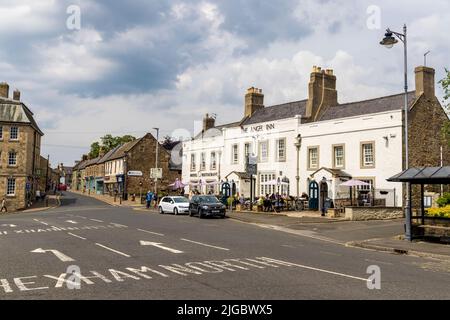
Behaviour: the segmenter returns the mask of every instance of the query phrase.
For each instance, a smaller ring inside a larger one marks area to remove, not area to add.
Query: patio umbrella
[[[352,179],[350,180],[345,182],[339,185],[340,186],[345,186],[350,187],[350,191],[351,205],[353,205],[353,187],[364,186],[370,186],[370,184],[356,179]]]
[[[173,183],[168,186],[173,187],[174,190],[184,188],[186,185],[177,178],[174,183]]]

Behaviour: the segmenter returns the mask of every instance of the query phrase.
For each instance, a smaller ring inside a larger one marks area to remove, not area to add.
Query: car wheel
[[[164,214],[164,211],[162,207],[160,205],[159,210],[160,215],[161,214]]]
[[[223,216],[222,214],[220,218],[223,219],[227,216],[226,215],[224,212]]]
[[[192,217],[194,215],[191,209],[189,207],[189,216]]]
[[[204,215],[203,214],[203,210],[199,209],[198,214],[199,218],[202,219],[203,219]]]
[[[174,208],[174,215],[178,215],[179,211],[178,213],[178,208]]]

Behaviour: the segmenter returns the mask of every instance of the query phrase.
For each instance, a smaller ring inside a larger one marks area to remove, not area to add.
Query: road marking
[[[116,223],[109,223],[112,225],[119,227],[123,227],[127,228],[128,226]]]
[[[16,225],[12,224],[4,224],[0,226],[5,227],[9,227],[13,228],[18,227]]]
[[[81,239],[83,240],[87,240],[87,239],[80,236],[76,235],[72,233],[68,233],[68,234]]]
[[[86,217],[82,216],[74,216],[76,217],[84,219],[88,219]]]
[[[231,249],[215,246],[211,245],[195,241],[182,238],[181,240],[184,241],[193,243],[204,246],[218,249],[221,250],[228,251]]]
[[[137,229],[138,231],[145,232],[151,234],[159,235],[160,236],[164,236],[164,234],[160,233],[153,232],[141,229]]]
[[[143,246],[148,246],[148,245],[156,247],[161,249],[164,250],[177,254],[179,253],[183,253],[184,252],[176,249],[169,248],[164,246],[160,243],[144,241],[141,240],[140,243]]]
[[[116,253],[126,257],[130,257],[130,255],[126,254],[121,252],[108,247],[98,243],[95,243],[96,245],[108,250]]]
[[[100,222],[98,223],[102,223],[105,221],[94,219],[90,219],[91,221]]]
[[[64,254],[57,250],[47,249],[38,248],[30,252],[33,253],[43,253],[50,252],[52,253],[59,259],[63,262],[66,262],[75,261],[75,260],[68,256]]]
[[[79,224],[75,221],[71,220],[66,220],[66,222],[73,224]]]
[[[37,219],[33,219],[33,220],[47,226],[50,225]]]

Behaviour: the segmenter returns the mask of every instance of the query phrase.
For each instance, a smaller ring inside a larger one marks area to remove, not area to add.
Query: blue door
[[[316,181],[312,181],[309,185],[309,209],[314,210],[318,210],[319,200],[319,187],[317,182]]]

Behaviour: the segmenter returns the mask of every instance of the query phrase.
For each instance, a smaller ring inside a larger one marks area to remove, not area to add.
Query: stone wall
[[[128,154],[126,171],[141,171],[144,175],[141,177],[127,177],[127,193],[139,195],[141,191],[145,194],[149,190],[154,191],[154,181],[150,177],[151,168],[156,167],[156,139],[151,134],[147,134],[132,148]],[[169,170],[170,153],[161,146],[159,146],[159,167],[162,168],[163,177],[158,182],[158,191],[165,193],[170,191],[170,187],[167,186],[174,182],[177,178],[181,179],[181,173],[178,171]]]
[[[345,218],[349,220],[356,221],[379,220],[385,220],[403,218],[404,214],[402,208],[398,207],[345,207]]]

